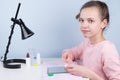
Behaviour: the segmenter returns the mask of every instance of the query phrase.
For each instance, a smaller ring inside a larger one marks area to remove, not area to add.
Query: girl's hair
[[[80,14],[79,12],[76,16],[76,19],[79,19],[81,11],[83,10],[81,9],[92,7],[97,7],[99,9],[101,17],[101,20],[107,19],[107,23],[109,23],[109,12],[107,4],[101,1],[96,1],[92,0],[94,1],[90,1],[84,4],[80,10]]]

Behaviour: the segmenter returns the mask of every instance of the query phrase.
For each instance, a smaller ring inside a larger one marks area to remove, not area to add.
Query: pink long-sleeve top
[[[86,40],[84,41],[79,45],[73,48],[66,50],[69,51],[72,53],[73,53],[75,59],[77,59],[81,60],[83,65],[86,67],[87,67],[93,71],[105,80],[120,80],[120,58],[118,53],[114,45],[114,44],[109,41],[103,41],[95,45],[91,45],[89,40]]]

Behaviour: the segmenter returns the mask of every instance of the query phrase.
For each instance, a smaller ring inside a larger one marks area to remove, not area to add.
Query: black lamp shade
[[[31,30],[27,28],[22,20],[23,19],[19,19],[19,20],[21,24],[20,25],[22,37],[22,40],[26,39],[27,38],[28,38],[34,34]]]

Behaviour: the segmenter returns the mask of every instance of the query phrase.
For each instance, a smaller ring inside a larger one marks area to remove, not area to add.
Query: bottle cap
[[[30,56],[28,52],[26,55],[26,58],[30,58]]]

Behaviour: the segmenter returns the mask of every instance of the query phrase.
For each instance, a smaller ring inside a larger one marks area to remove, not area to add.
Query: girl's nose
[[[88,23],[85,21],[81,23],[80,22],[80,26],[83,28],[87,28],[88,27]]]

